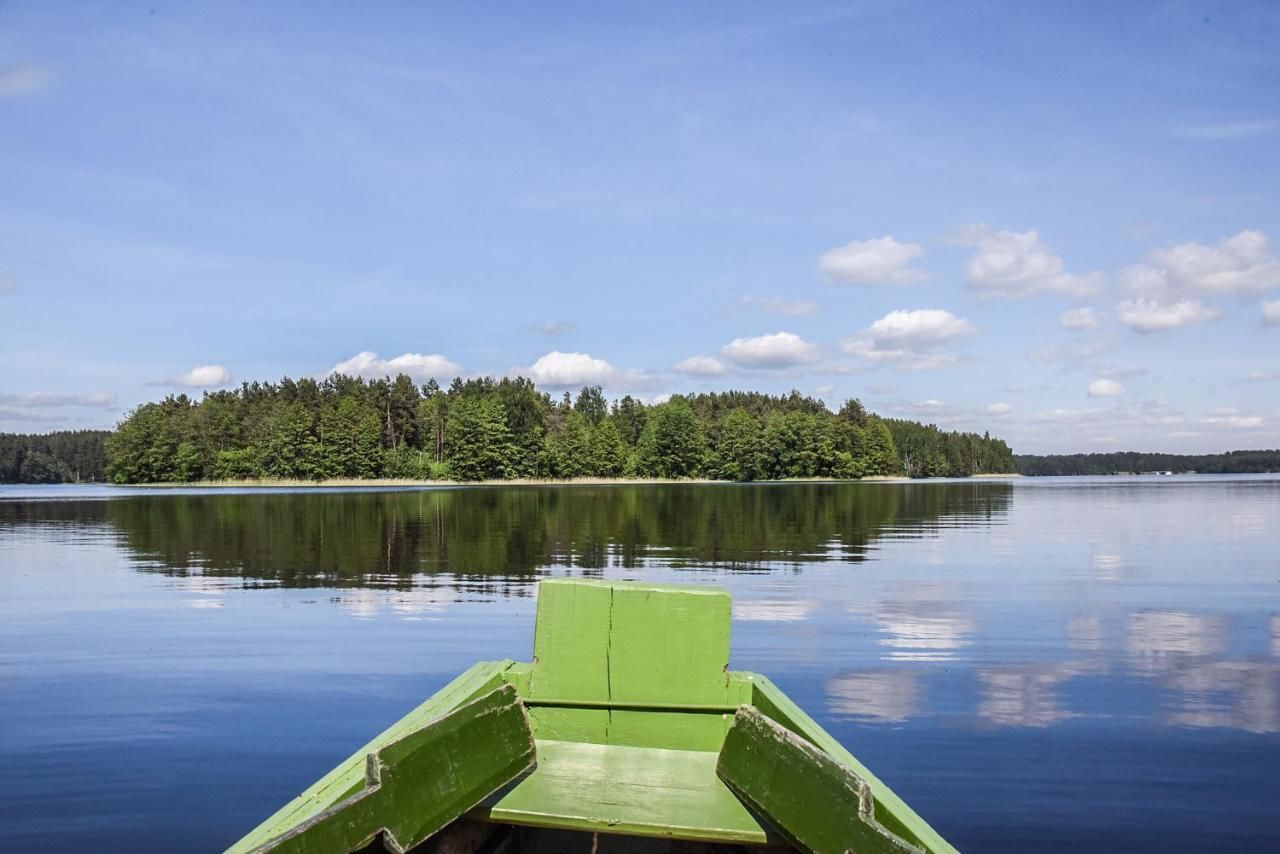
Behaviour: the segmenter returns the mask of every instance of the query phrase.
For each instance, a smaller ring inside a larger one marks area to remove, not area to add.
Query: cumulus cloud
[[[1110,397],[1123,395],[1126,390],[1124,386],[1114,380],[1104,379],[1100,379],[1091,383],[1088,387],[1087,392],[1090,397]]]
[[[107,393],[63,394],[41,392],[22,394],[10,394],[0,393],[0,405],[24,407],[95,407],[102,408],[114,406],[116,402],[116,395]]]
[[[1213,246],[1190,242],[1154,252],[1150,255],[1150,266],[1165,276],[1175,289],[1205,294],[1222,293],[1252,295],[1280,285],[1280,260],[1272,254],[1267,237],[1260,231],[1246,230]]]
[[[335,365],[328,373],[372,379],[377,379],[405,374],[421,383],[429,379],[444,380],[459,375],[463,370],[458,364],[439,354],[404,353],[391,359],[381,359],[376,352],[364,351]]]
[[[813,362],[818,358],[818,349],[799,336],[789,332],[780,332],[761,336],[736,338],[722,348],[721,353],[731,361],[743,367],[763,369],[776,369],[792,367]]]
[[[1219,317],[1221,312],[1193,299],[1183,299],[1167,302],[1151,298],[1141,297],[1121,302],[1117,307],[1117,314],[1121,322],[1135,331],[1145,334],[1170,330],[1184,326],[1211,321]]]
[[[616,373],[614,367],[606,360],[596,358],[584,353],[552,351],[539,358],[528,370],[528,375],[536,384],[559,387],[582,386],[607,383]]]
[[[973,333],[977,330],[970,322],[944,309],[922,309],[918,310],[896,310],[875,321],[868,329],[869,337],[880,342],[932,343],[946,341]]]
[[[910,267],[910,262],[922,255],[925,250],[920,245],[900,242],[891,236],[852,242],[825,252],[819,259],[819,269],[828,279],[855,284],[906,284],[929,278],[925,272]]]
[[[1261,307],[1264,323],[1269,325],[1274,324],[1280,324],[1280,299],[1263,303]]]
[[[1099,325],[1100,319],[1096,311],[1089,306],[1064,311],[1060,317],[1061,327],[1072,330],[1086,330],[1094,328]]]
[[[1038,232],[1033,229],[1025,232],[997,231],[986,225],[973,225],[952,238],[954,243],[972,247],[976,250],[967,263],[967,278],[971,288],[983,296],[1020,297],[1043,293],[1054,293],[1080,297],[1096,294],[1105,285],[1102,273],[1075,274],[1066,272],[1064,260],[1039,238]]]
[[[727,371],[727,367],[720,360],[708,356],[698,355],[687,358],[676,364],[673,368],[676,372],[688,375],[709,377],[724,375]]]
[[[46,88],[51,78],[49,71],[42,67],[29,64],[17,64],[0,70],[0,97],[12,97],[36,93]]]
[[[789,301],[781,297],[775,296],[766,297],[751,295],[744,295],[741,300],[742,304],[759,308],[770,313],[788,316],[810,316],[816,314],[818,310],[818,303],[811,301]]]
[[[843,342],[842,347],[845,352],[878,364],[889,364],[904,370],[931,370],[955,364],[959,359],[955,354],[939,351],[940,346],[972,334],[977,330],[970,322],[944,309],[894,310],[874,322],[860,334]]]
[[[220,365],[207,365],[196,367],[185,373],[172,377],[148,383],[149,385],[197,388],[209,388],[223,386],[230,382],[231,376],[227,369]]]

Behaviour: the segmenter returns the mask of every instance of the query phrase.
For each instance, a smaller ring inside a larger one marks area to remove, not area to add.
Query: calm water
[[[1280,478],[1192,477],[825,485],[606,487],[215,493],[5,487],[0,507],[0,849],[215,850],[231,842],[367,739],[477,659],[530,656],[537,578],[564,575],[722,584],[736,597],[732,666],[765,672],[966,852],[1280,850]]]

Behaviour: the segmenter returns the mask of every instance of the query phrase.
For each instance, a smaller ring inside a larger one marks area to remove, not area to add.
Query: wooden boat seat
[[[741,844],[770,844],[779,842],[716,775],[717,752],[541,740],[537,742],[537,768],[471,811],[472,818],[535,827],[569,828],[606,833]]]

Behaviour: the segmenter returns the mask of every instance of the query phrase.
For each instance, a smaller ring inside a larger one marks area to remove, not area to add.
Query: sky
[[[431,377],[524,374],[553,394],[598,382],[612,398],[740,388],[812,394],[834,407],[854,396],[878,413],[1000,435],[1023,453],[1159,450],[1197,453],[1280,446],[1280,3],[1241,3],[446,4],[0,3],[0,431],[109,428],[140,402],[260,380],[345,373]]]

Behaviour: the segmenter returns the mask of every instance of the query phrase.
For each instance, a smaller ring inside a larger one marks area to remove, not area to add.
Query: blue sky
[[[40,3],[0,3],[0,431],[110,426],[139,401],[261,378],[405,370],[418,377],[524,372],[552,391],[600,381],[612,397],[740,387],[812,393],[834,405],[856,395],[878,412],[1004,435],[1021,452],[1145,449],[1203,451],[1280,446],[1280,7],[1273,3],[946,3],[533,5]]]

